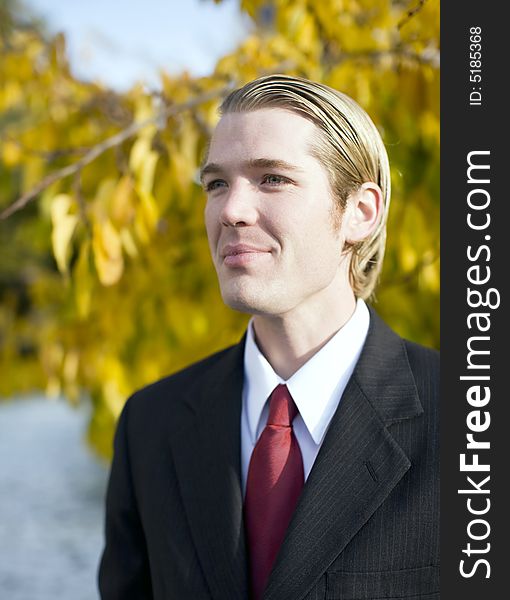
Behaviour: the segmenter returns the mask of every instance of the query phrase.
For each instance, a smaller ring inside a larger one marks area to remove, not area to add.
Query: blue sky
[[[63,31],[66,35],[73,73],[80,78],[99,81],[118,90],[125,90],[137,81],[143,81],[152,88],[157,87],[159,70],[164,69],[171,73],[178,73],[185,69],[196,76],[210,73],[219,57],[232,50],[244,39],[250,28],[249,19],[240,13],[238,0],[224,0],[219,6],[211,0],[24,0],[25,5],[44,18],[51,32]]]

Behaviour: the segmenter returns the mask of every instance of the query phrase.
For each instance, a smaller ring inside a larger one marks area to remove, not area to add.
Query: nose
[[[257,219],[257,212],[254,192],[250,191],[250,186],[248,182],[239,181],[232,184],[222,199],[222,204],[219,216],[221,224],[227,227],[237,227],[253,225]]]

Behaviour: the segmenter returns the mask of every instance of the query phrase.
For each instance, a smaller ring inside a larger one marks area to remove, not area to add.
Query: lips
[[[249,244],[228,244],[222,248],[221,254],[224,264],[228,266],[244,266],[257,259],[271,254],[271,249]]]

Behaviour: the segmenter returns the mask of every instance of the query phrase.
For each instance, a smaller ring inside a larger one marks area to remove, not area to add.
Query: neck
[[[294,311],[281,315],[256,315],[253,320],[254,331],[257,345],[276,373],[286,381],[333,337],[353,315],[356,305],[356,299],[350,289],[344,298],[338,298],[327,307],[321,306],[319,311],[309,307],[308,310]]]

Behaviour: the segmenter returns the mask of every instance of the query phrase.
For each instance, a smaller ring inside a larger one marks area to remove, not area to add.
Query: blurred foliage
[[[318,80],[352,95],[368,112],[380,128],[391,159],[393,193],[386,260],[375,308],[405,337],[437,348],[439,335],[439,1],[333,0],[242,0],[241,5],[254,22],[253,31],[236,51],[222,58],[209,77],[161,74],[161,91],[151,92],[137,85],[124,95],[74,78],[68,65],[64,36],[44,37],[40,26],[24,18],[17,2],[2,2],[0,13],[0,211],[4,210],[0,226],[0,396],[45,387],[49,395],[62,393],[75,402],[85,393],[92,398],[94,409],[89,431],[91,443],[102,455],[109,455],[114,424],[125,399],[135,389],[240,339],[248,318],[223,307],[203,227],[204,195],[195,178],[222,99],[229,90],[265,73],[283,72]]]

